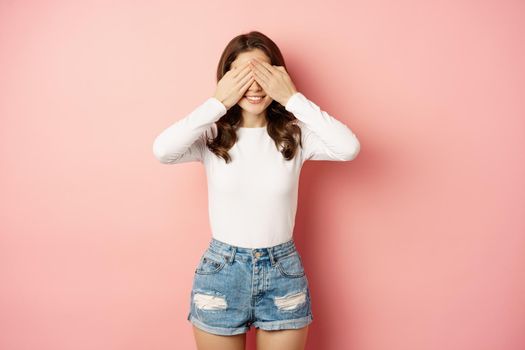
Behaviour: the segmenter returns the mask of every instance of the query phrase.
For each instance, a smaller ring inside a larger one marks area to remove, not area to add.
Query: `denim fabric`
[[[301,258],[292,239],[284,243],[266,248],[249,248],[239,247],[211,238],[209,245],[202,255],[195,270],[190,299],[190,310],[186,319],[202,330],[219,335],[233,335],[248,332],[251,326],[267,330],[295,329],[304,327],[313,321],[309,286]]]

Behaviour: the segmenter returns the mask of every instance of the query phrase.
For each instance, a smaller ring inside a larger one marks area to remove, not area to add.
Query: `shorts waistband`
[[[219,254],[226,256],[232,262],[236,254],[244,256],[256,257],[258,260],[269,259],[273,263],[281,257],[288,255],[296,250],[296,246],[293,238],[288,241],[271,247],[251,248],[241,247],[229,244],[225,242],[216,239],[212,237],[209,244],[209,249]]]

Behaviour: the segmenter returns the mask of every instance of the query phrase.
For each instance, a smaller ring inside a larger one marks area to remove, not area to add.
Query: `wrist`
[[[218,101],[225,106],[226,109],[228,109],[228,107],[225,103],[224,100],[220,98],[215,95],[211,97],[215,98]]]
[[[295,95],[298,91],[296,90],[294,90],[286,99],[284,104],[282,105],[286,106],[288,103],[291,97]]]

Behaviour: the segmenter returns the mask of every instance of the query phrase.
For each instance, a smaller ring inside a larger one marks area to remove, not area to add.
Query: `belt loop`
[[[236,252],[236,247],[234,247],[236,246],[232,247],[231,251],[232,251],[230,256],[229,259],[229,263],[230,265],[233,264]]]
[[[273,254],[273,247],[269,247],[268,250],[269,255],[272,267],[273,266],[274,266],[276,262],[275,259],[274,255]]]

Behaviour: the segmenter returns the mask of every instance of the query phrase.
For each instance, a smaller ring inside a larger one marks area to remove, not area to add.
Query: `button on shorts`
[[[248,248],[235,246],[212,238],[209,245],[202,255],[195,270],[190,299],[190,306],[187,320],[202,330],[219,335],[233,335],[248,332],[251,326],[265,330],[295,329],[304,327],[313,321],[309,286],[301,258],[292,239],[282,244],[264,248]]]

